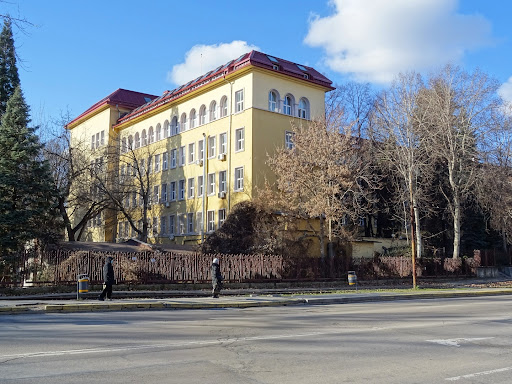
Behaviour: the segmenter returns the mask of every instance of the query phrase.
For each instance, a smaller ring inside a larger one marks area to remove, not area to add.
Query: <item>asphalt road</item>
[[[110,312],[9,315],[0,317],[0,383],[140,383],[295,383],[444,383],[448,382],[510,384],[512,379],[512,296],[364,303],[356,304],[228,309],[128,312]]]

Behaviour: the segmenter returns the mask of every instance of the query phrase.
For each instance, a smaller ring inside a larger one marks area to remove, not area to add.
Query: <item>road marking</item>
[[[489,375],[491,374],[504,372],[512,370],[512,367],[507,367],[503,368],[480,372],[459,376],[447,378],[444,380],[449,381],[457,381],[463,379],[473,378],[478,376]]]
[[[464,342],[469,342],[483,340],[492,339],[495,337],[486,337],[482,338],[466,338],[446,339],[426,340],[426,341],[443,345],[450,346],[460,347],[459,343]]]

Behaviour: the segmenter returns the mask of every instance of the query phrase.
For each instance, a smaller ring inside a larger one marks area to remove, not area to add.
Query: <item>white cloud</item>
[[[498,91],[499,96],[505,101],[509,103],[512,103],[512,77],[511,77],[503,84],[502,84]]]
[[[457,0],[331,0],[333,14],[326,17],[313,16],[310,21],[309,30],[304,42],[310,46],[323,48],[326,54],[325,61],[326,65],[336,72],[352,74],[356,79],[384,84],[388,83],[400,72],[411,70],[421,71],[460,60],[465,52],[491,43],[491,24],[481,15],[463,15],[456,12]]]
[[[226,43],[211,45],[197,45],[191,48],[185,55],[185,61],[180,64],[174,65],[172,69],[168,74],[168,81],[177,85],[182,85],[215,68],[252,50],[260,50],[257,46],[251,45],[244,41],[237,40],[230,43]]]

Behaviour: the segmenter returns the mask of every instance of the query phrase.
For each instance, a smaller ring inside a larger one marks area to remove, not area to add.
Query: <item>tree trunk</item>
[[[423,250],[422,243],[421,227],[420,223],[419,210],[417,206],[416,205],[416,200],[414,204],[415,225],[416,245],[416,254],[418,259],[422,257],[422,248]]]
[[[453,200],[454,204],[453,211],[454,209],[453,222],[454,235],[453,244],[453,258],[456,259],[459,257],[460,249],[460,235],[461,215],[461,211],[460,202],[458,194],[454,193],[454,197]]]
[[[325,224],[325,220],[321,215],[320,218],[320,242],[321,254],[321,258],[324,259],[325,257],[325,230],[324,228]]]

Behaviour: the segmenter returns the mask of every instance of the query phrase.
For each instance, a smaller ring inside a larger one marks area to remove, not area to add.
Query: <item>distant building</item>
[[[276,148],[291,144],[291,121],[308,120],[325,115],[325,93],[333,89],[331,81],[312,68],[258,52],[252,51],[160,96],[151,95],[120,89],[98,102],[67,125],[71,133],[71,143],[90,142],[92,161],[99,161],[109,169],[116,169],[120,178],[130,174],[130,166],[119,161],[119,157],[128,151],[151,154],[146,163],[151,167],[152,183],[152,203],[147,220],[150,226],[148,241],[154,243],[178,243],[197,242],[204,234],[214,231],[221,226],[235,203],[253,198],[257,187],[262,187],[266,178],[271,181],[275,178],[266,164],[267,154],[273,154]],[[95,241],[120,241],[134,236],[129,224],[119,213],[105,213],[89,224],[85,239]],[[103,156],[105,148],[117,148],[119,156]],[[126,199],[127,207],[137,210],[138,200]],[[138,225],[143,221],[139,216]]]

